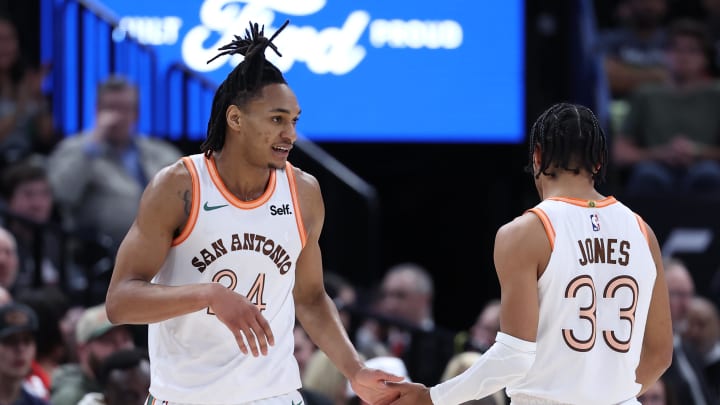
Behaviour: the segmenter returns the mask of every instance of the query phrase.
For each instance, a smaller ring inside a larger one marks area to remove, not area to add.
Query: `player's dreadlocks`
[[[236,35],[234,41],[218,49],[222,52],[207,62],[209,63],[223,55],[243,54],[244,60],[232,70],[218,88],[214,96],[210,118],[208,124],[206,139],[201,146],[201,150],[208,157],[213,151],[220,151],[224,147],[226,126],[225,114],[228,107],[232,104],[242,107],[249,101],[260,94],[262,88],[269,84],[287,84],[279,69],[265,59],[265,48],[271,48],[278,56],[282,56],[272,41],[289,23],[287,19],[284,24],[269,38],[264,37],[264,26],[259,27],[257,23],[250,22],[250,28],[245,30],[245,38]]]
[[[584,106],[566,103],[558,103],[547,109],[535,122],[531,130],[531,140],[529,144],[529,163],[525,170],[537,178],[541,175],[555,177],[556,173],[555,169],[562,169],[578,174],[584,169],[593,175],[593,179],[597,185],[605,180],[606,164],[608,160],[608,153],[606,137],[597,119],[591,110]],[[533,155],[535,146],[539,146],[541,153],[541,164],[538,172],[533,172]]]

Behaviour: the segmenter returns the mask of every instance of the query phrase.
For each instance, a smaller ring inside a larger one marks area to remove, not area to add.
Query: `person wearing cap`
[[[150,385],[150,366],[147,352],[139,348],[118,350],[104,361],[99,373],[98,380],[103,388],[102,392],[87,393],[77,405],[137,405],[144,404],[148,394]]]
[[[101,388],[98,382],[98,378],[100,367],[107,357],[119,350],[131,348],[135,346],[130,332],[126,325],[114,325],[108,320],[104,303],[85,310],[77,323],[75,336],[77,348],[78,363],[68,364],[62,366],[54,372],[52,380],[51,401],[52,405],[76,405],[88,392],[99,392]]]
[[[32,395],[23,386],[23,382],[30,370],[36,349],[34,332],[38,329],[38,320],[33,310],[24,305],[16,303],[8,303],[0,307],[0,405],[49,405],[46,401]]]

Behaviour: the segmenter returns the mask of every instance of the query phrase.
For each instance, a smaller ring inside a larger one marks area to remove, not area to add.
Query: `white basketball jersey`
[[[187,225],[175,240],[163,266],[151,282],[171,286],[217,282],[246,297],[260,309],[269,323],[275,338],[275,345],[269,347],[267,356],[243,355],[232,333],[208,308],[192,313],[149,325],[148,345],[151,364],[151,394],[158,399],[178,403],[205,404],[239,404],[284,394],[301,387],[298,365],[293,355],[295,311],[292,293],[295,279],[296,262],[306,239],[298,202],[292,166],[288,163],[285,169],[272,171],[265,194],[253,201],[244,202],[236,198],[223,184],[213,161],[200,154],[182,158],[192,177],[192,206]]]
[[[636,396],[641,387],[636,381],[635,372],[639,362],[648,312],[656,275],[656,268],[650,251],[645,225],[639,217],[611,196],[600,201],[591,201],[562,198],[546,199],[531,210],[541,219],[551,244],[552,252],[546,269],[538,281],[540,314],[538,327],[536,359],[528,374],[521,380],[507,388],[508,396],[533,397],[565,404],[604,405],[621,403]]]

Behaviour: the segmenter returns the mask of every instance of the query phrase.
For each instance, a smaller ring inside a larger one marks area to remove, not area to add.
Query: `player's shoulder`
[[[535,211],[531,210],[527,210],[512,220],[506,223],[499,228],[498,233],[505,237],[531,235],[543,230],[543,226],[542,221]]]
[[[289,169],[291,170],[294,177],[298,186],[307,187],[315,187],[319,188],[319,183],[316,178],[316,177],[309,173],[298,167],[293,165],[288,165]]]
[[[322,223],[324,218],[324,204],[319,182],[313,175],[299,168],[289,165],[289,170],[291,170],[293,175],[296,190],[306,228],[309,232],[315,229],[320,229]],[[321,225],[316,227],[317,223]]]
[[[297,191],[301,198],[316,198],[320,197],[321,192],[319,183],[316,177],[309,173],[293,165],[289,165],[289,169],[292,173]]]
[[[178,187],[192,189],[192,176],[188,168],[181,158],[178,160],[162,168],[153,178],[150,183],[148,188],[155,189],[159,191],[177,189]]]
[[[547,243],[546,231],[540,217],[533,212],[528,210],[519,216],[501,226],[496,233],[496,246],[508,248],[514,250],[517,248],[522,248],[527,249],[539,245],[543,245]]]

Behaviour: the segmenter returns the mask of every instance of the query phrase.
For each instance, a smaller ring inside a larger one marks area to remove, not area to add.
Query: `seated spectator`
[[[402,359],[408,370],[410,377],[416,382],[432,385],[437,383],[445,366],[454,353],[454,333],[436,325],[432,315],[434,288],[433,280],[427,270],[414,263],[401,263],[390,268],[383,279],[378,307],[380,313],[391,318],[397,324],[384,328],[379,328],[370,320],[358,333],[364,337],[364,345],[368,345],[368,331],[375,334],[374,339],[382,343],[389,349],[391,354]]]
[[[304,388],[318,393],[331,400],[334,405],[346,405],[346,390],[347,380],[344,376],[330,360],[324,352],[318,350],[313,353],[306,366],[304,374],[302,376],[302,384]]]
[[[48,72],[48,66],[36,69],[25,67],[21,57],[18,33],[14,23],[8,16],[0,16],[0,168],[29,155],[35,150],[47,150],[55,142],[52,115],[41,90],[42,82]]]
[[[4,228],[0,226],[0,286],[6,290],[12,295],[14,291],[19,266],[19,262],[17,254],[17,245],[14,236]]]
[[[53,371],[65,361],[65,345],[60,328],[60,320],[64,315],[68,308],[67,298],[60,290],[52,286],[47,286],[40,289],[24,290],[18,293],[15,301],[26,305],[32,309],[37,316],[39,324],[36,336],[36,352],[30,374],[27,379],[28,385],[33,387],[33,393],[42,398],[49,399],[51,386],[51,378]]]
[[[465,350],[471,350],[483,353],[495,342],[495,338],[500,329],[500,301],[497,299],[493,299],[484,306],[476,321],[470,330],[470,338]]]
[[[624,20],[627,25],[601,32],[600,49],[605,59],[605,67],[613,99],[623,99],[640,86],[649,83],[660,83],[666,81],[668,75],[663,66],[663,45],[666,39],[664,21],[667,11],[667,0],[627,0],[628,17]]]
[[[79,359],[77,355],[77,350],[76,333],[77,325],[83,314],[86,308],[82,306],[74,305],[67,310],[60,321],[60,328],[65,346],[66,358],[65,357],[66,363],[79,363]]]
[[[52,222],[54,199],[43,161],[38,156],[20,161],[12,165],[5,170],[2,176],[2,196],[10,213],[22,218],[22,220],[8,219],[5,225],[13,234],[16,238],[20,266],[17,283],[23,288],[39,287],[41,285],[50,285],[58,283],[61,252],[61,247],[58,234],[59,226],[49,229],[44,226]],[[42,261],[37,265],[35,255],[36,243],[39,243],[42,254]],[[38,268],[40,273],[36,274]]]
[[[128,327],[124,325],[112,325],[108,319],[106,313],[105,305],[101,304],[87,309],[78,321],[76,331],[77,354],[79,359],[79,364],[66,364],[57,369],[52,375],[51,401],[52,405],[76,405],[89,392],[100,392],[101,388],[97,379],[100,371],[100,364],[114,352],[123,349],[133,348],[134,344]]]
[[[48,164],[48,171],[55,195],[66,219],[72,220],[74,228],[97,238],[104,237],[109,238],[109,245],[116,247],[122,240],[134,220],[142,193],[149,180],[162,168],[175,162],[181,157],[180,151],[172,144],[135,132],[138,117],[139,95],[137,88],[124,78],[111,77],[97,87],[96,126],[90,131],[65,138],[51,154]]]
[[[646,195],[661,192],[703,192],[720,191],[720,116],[717,112],[717,107],[720,103],[720,86],[709,74],[711,48],[706,32],[701,24],[690,20],[681,20],[674,23],[670,31],[667,51],[669,71],[672,79],[671,83],[644,87],[633,95],[629,113],[623,125],[623,131],[614,143],[613,157],[618,165],[632,168],[626,187],[628,193]]]
[[[717,307],[707,298],[696,296],[690,303],[687,316],[687,328],[683,334],[683,338],[688,344],[696,349],[702,358],[702,368],[710,389],[714,395],[716,400],[720,403],[720,318]]]
[[[35,338],[34,333],[38,327],[38,321],[34,312],[27,306],[15,303],[11,303],[0,307],[0,371],[0,403],[15,405],[49,405],[46,401],[33,395],[25,389],[24,382],[31,369],[31,365],[35,354]]]
[[[301,377],[305,374],[306,366],[314,354],[317,350],[317,346],[312,341],[300,324],[297,321],[293,330],[294,336],[294,356],[297,362]],[[300,390],[306,405],[332,405],[332,401],[321,393],[309,388],[303,387]]]
[[[120,350],[110,355],[102,364],[98,379],[103,391],[86,394],[77,405],[137,405],[144,404],[148,396],[150,384],[150,365],[147,353],[137,348]]]
[[[356,304],[356,292],[354,287],[345,278],[334,272],[325,270],[323,278],[325,289],[328,295],[336,305],[342,323],[346,330],[350,333],[351,327],[352,314],[346,308]]]
[[[301,377],[304,374],[305,368],[309,360],[317,349],[317,346],[312,341],[300,323],[296,321],[293,331],[294,337],[294,356],[297,362]]]
[[[680,405],[669,387],[662,377],[660,378],[642,395],[638,397],[638,401],[643,405]]]
[[[675,259],[665,259],[663,264],[669,296],[669,301],[674,339],[674,343],[672,363],[663,376],[666,387],[674,392],[680,404],[711,405],[717,405],[704,375],[702,358],[695,347],[683,338],[688,328],[688,316],[692,300],[696,297],[695,292],[695,283],[689,270],[682,261]]]

